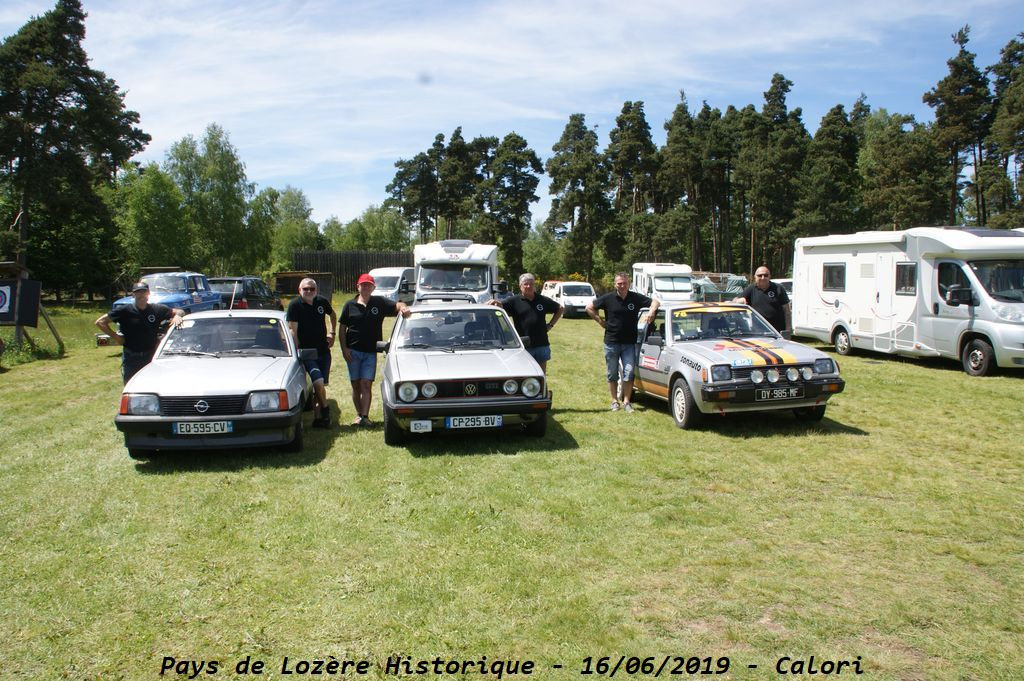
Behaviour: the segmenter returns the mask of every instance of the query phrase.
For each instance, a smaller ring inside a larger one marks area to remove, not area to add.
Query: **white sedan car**
[[[505,428],[517,429],[536,436],[544,436],[552,400],[543,371],[524,346],[507,314],[499,307],[470,303],[446,303],[434,305],[416,305],[408,318],[398,318],[389,341],[379,345],[387,354],[381,383],[385,444],[398,445],[411,435],[436,431],[464,431]]]
[[[302,411],[313,390],[300,359],[315,357],[316,350],[297,350],[288,329],[284,313],[268,310],[204,311],[186,316],[180,328],[172,328],[163,339],[152,362],[137,373],[124,388],[115,425],[124,435],[128,455],[135,459],[149,459],[156,450],[195,449],[283,445],[295,452],[303,447]]]

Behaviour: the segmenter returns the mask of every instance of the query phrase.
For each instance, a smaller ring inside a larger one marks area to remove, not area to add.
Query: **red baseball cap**
[[[357,282],[357,286],[365,283],[369,283],[375,285],[375,279],[367,273],[365,273],[360,275]]]

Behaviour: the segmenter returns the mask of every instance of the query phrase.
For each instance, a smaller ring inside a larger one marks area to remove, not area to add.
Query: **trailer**
[[[453,297],[471,299],[475,302],[486,302],[507,287],[498,283],[498,253],[496,245],[478,244],[469,240],[451,239],[414,246],[415,284],[415,299],[416,303],[449,300]]]
[[[793,334],[831,343],[842,356],[856,349],[915,357],[945,357],[960,360],[968,375],[986,375],[996,368],[1024,368],[1024,231],[923,227],[899,231],[871,232],[796,239],[793,284]]]

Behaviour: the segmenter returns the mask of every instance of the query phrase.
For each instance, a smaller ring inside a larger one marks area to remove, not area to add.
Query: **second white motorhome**
[[[634,263],[632,267],[632,278],[631,289],[651,298],[659,300],[662,304],[670,302],[688,301],[693,299],[692,267],[684,264],[664,263]]]
[[[487,302],[499,290],[498,277],[498,254],[496,245],[478,244],[468,240],[451,239],[414,246],[415,281],[415,301],[419,302],[456,297],[471,299],[476,302]]]
[[[1024,369],[1024,235],[1021,231],[922,227],[902,231],[872,232],[796,239],[792,298],[794,335],[810,337],[832,343],[839,354],[847,354],[854,348],[910,356],[941,356],[960,360],[966,373],[983,376],[997,367]]]

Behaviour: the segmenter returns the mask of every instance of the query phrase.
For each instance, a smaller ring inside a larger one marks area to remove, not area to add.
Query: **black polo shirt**
[[[786,328],[786,320],[784,308],[790,301],[784,287],[774,282],[769,282],[769,286],[764,292],[754,284],[747,287],[743,292],[742,296],[752,308],[764,317],[777,330],[781,332]]]
[[[155,303],[149,303],[143,311],[133,303],[112,310],[108,315],[111,320],[118,323],[121,333],[124,338],[124,349],[130,352],[153,354],[159,342],[159,330],[162,322],[171,319],[174,315],[173,310],[167,306]]]
[[[532,301],[521,295],[514,296],[502,302],[502,306],[512,319],[518,335],[530,337],[530,348],[549,346],[549,342],[546,325],[546,314],[555,314],[560,308],[560,304],[547,297],[536,293]]]
[[[619,297],[616,292],[612,291],[597,298],[594,302],[595,310],[605,310],[605,325],[604,343],[609,344],[615,343],[622,344],[631,344],[637,342],[637,327],[641,308],[650,307],[652,299],[634,291],[629,291],[624,299]]]
[[[358,302],[358,297],[345,303],[340,318],[340,323],[346,327],[345,345],[350,348],[362,352],[372,353],[376,351],[376,342],[382,339],[382,328],[384,316],[397,316],[397,306],[395,302],[381,296],[371,296],[368,302],[365,306]]]
[[[306,304],[300,296],[296,296],[290,301],[287,309],[286,318],[288,322],[297,322],[297,334],[299,348],[314,348],[321,352],[325,352],[329,349],[326,337],[327,329],[325,318],[333,313],[333,309],[329,300],[325,296],[315,295],[311,304]]]

